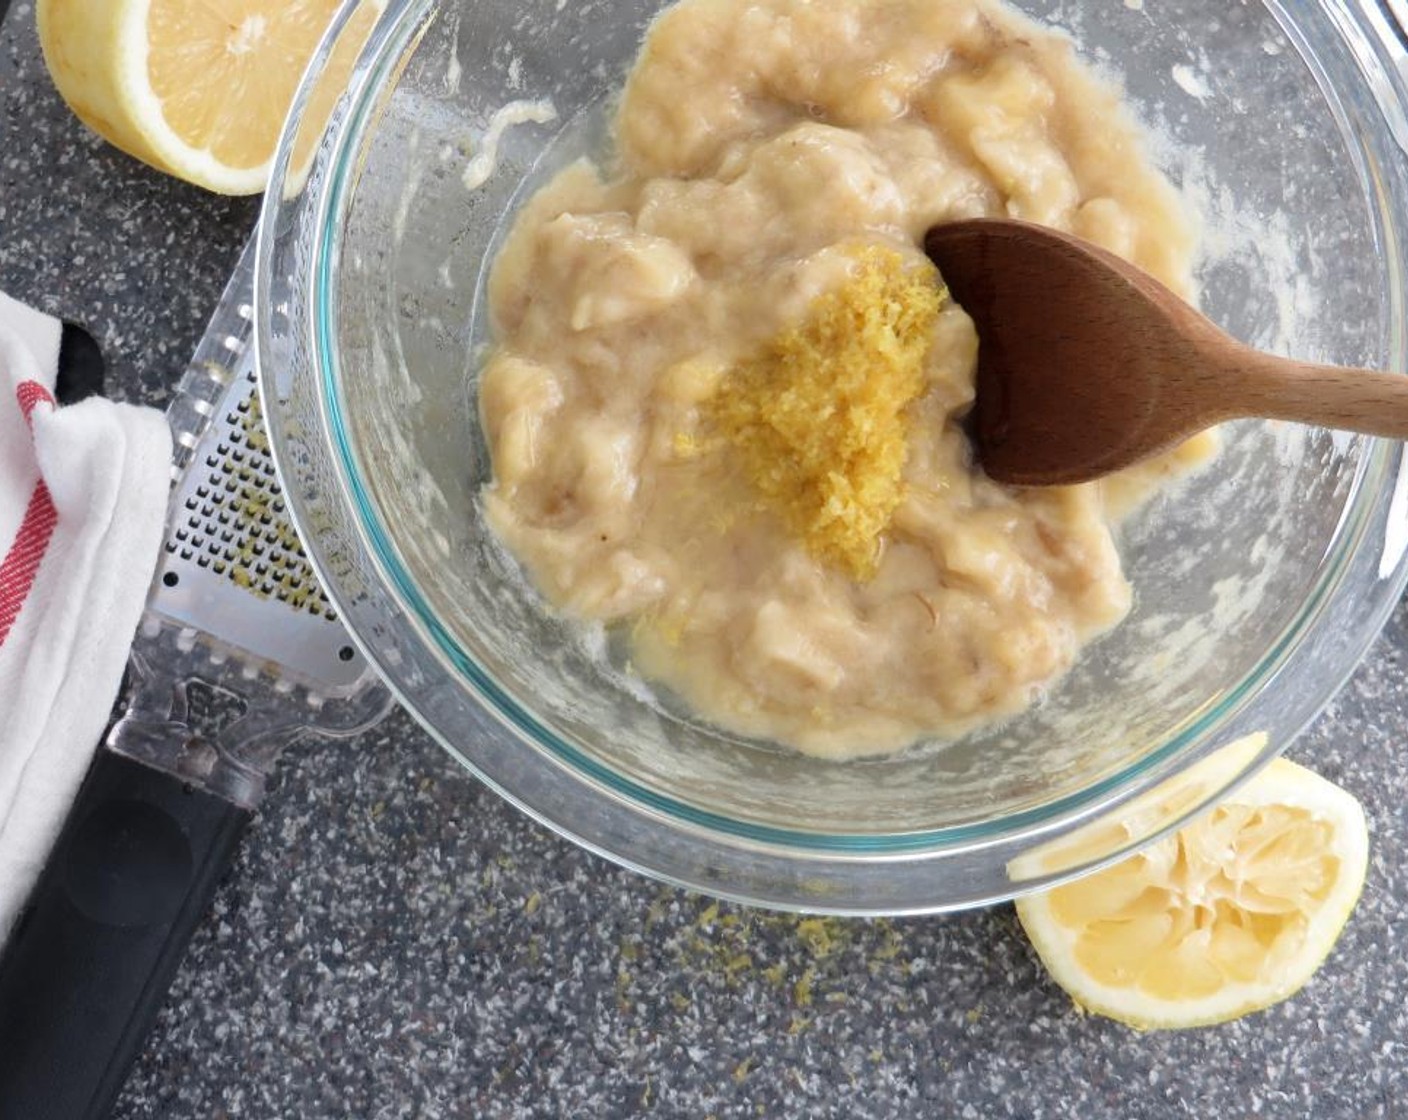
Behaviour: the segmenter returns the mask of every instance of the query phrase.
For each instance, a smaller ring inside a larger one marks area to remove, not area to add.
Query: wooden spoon
[[[1148,458],[1217,423],[1239,417],[1274,418],[1403,439],[1408,438],[1408,376],[1298,362],[1263,353],[1236,341],[1150,276],[1112,254],[1072,236],[1027,223],[1004,220],[976,220],[937,226],[928,233],[925,246],[957,303],[975,320],[980,340],[973,431],[979,461],[990,478],[1022,486],[1065,485],[1093,480]]]

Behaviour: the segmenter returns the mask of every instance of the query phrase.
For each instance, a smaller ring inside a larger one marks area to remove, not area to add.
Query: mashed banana
[[[809,527],[759,488],[757,433],[745,421],[770,415],[755,371],[881,254],[927,269],[919,244],[931,224],[991,214],[1042,222],[1095,240],[1186,294],[1194,235],[1176,194],[1150,163],[1116,94],[1079,66],[1067,41],[981,0],[684,0],[657,20],[627,84],[616,125],[618,164],[607,173],[585,161],[568,168],[524,206],[494,267],[490,288],[497,347],[483,371],[479,402],[496,474],[484,497],[490,522],[552,603],[575,616],[629,627],[634,665],[721,727],[834,757],[882,753],[930,736],[949,737],[1020,710],[1071,664],[1082,646],[1123,618],[1131,599],[1110,534],[1106,497],[1127,501],[1211,450],[1204,438],[1109,485],[1023,492],[998,487],[974,468],[960,421],[972,402],[977,339],[969,318],[947,301],[926,315],[920,381],[891,415],[880,410],[870,459],[837,446],[838,474],[853,470],[865,490],[870,460],[899,469],[898,483],[852,519],[880,543],[818,548]],[[816,481],[817,441],[803,434],[777,462]],[[755,370],[743,412],[730,406],[736,370]],[[904,443],[900,459],[884,451],[902,412]],[[834,409],[816,407],[819,433]]]

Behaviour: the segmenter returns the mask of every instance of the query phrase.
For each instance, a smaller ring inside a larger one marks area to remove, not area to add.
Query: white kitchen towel
[[[0,294],[0,941],[5,938],[47,857],[111,713],[160,547],[170,484],[171,434],[160,412],[93,398],[70,407],[57,408],[53,395],[61,336],[61,324]]]

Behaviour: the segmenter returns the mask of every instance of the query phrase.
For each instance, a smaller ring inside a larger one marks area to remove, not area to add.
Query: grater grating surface
[[[284,502],[261,424],[253,370],[245,374],[245,394],[227,411],[218,428],[205,442],[211,447],[191,473],[192,483],[179,498],[165,552],[185,562],[230,578],[262,599],[274,598],[296,609],[336,622],[336,616],[306,564],[301,545],[287,520]]]
[[[197,628],[248,660],[273,663],[315,685],[337,689],[353,686],[369,668],[348,637],[316,579],[287,513],[259,410],[252,338],[252,310],[240,283],[252,262],[244,258],[182,385],[190,407],[170,410],[180,453],[163,554],[149,600],[149,610],[176,624]]]
[[[173,622],[200,628],[251,659],[273,661],[311,681],[342,688],[353,684],[368,669],[361,655],[351,643],[317,581],[288,517],[260,418],[252,360],[247,348],[230,367],[220,368],[228,387],[174,492],[165,547],[149,607]],[[207,366],[205,376],[216,376]]]

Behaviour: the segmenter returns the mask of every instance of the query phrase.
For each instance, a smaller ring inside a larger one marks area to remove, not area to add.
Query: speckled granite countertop
[[[312,746],[290,756],[188,957],[117,1110],[118,1118],[285,1118],[711,1116],[1137,1118],[1181,1116],[1400,1117],[1408,1114],[1408,922],[1408,678],[1408,614],[1401,613],[1339,700],[1291,752],[1359,795],[1372,823],[1375,856],[1365,896],[1336,953],[1298,999],[1226,1028],[1148,1037],[1079,1013],[1044,976],[1007,907],[947,919],[813,923],[720,905],[648,882],[582,852],[512,810],[454,766],[404,714],[355,742]],[[252,202],[220,200],[155,175],[88,136],[60,104],[43,76],[28,4],[18,3],[0,34],[0,288],[90,326],[104,345],[120,395],[161,405],[201,330],[256,215]]]

